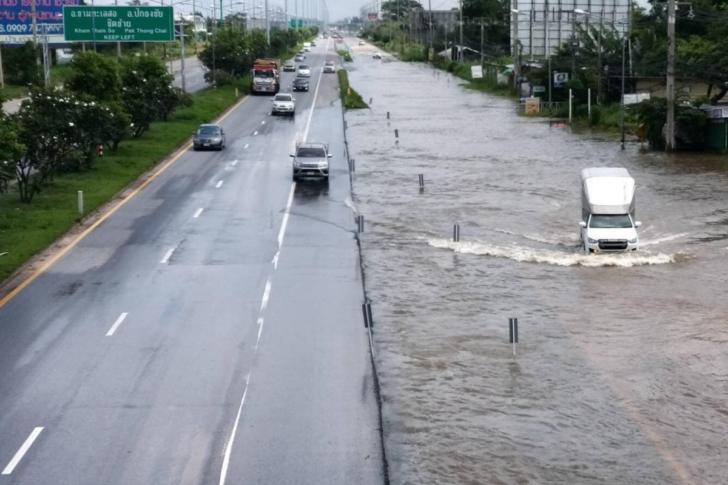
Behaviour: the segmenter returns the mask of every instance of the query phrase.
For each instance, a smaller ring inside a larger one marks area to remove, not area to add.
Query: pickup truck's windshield
[[[589,228],[632,228],[633,226],[629,215],[592,215]]]
[[[255,70],[254,73],[254,77],[259,78],[273,78],[275,73],[271,70]]]
[[[323,148],[311,147],[302,147],[298,149],[297,157],[310,157],[325,158],[326,156],[325,150]]]

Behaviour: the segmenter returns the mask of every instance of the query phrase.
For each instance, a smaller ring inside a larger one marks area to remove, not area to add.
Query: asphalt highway
[[[360,311],[363,296],[353,215],[347,205],[350,190],[337,77],[321,73],[324,60],[337,60],[333,43],[322,42],[306,60],[313,67],[310,93],[297,93],[296,119],[270,117],[271,97],[249,97],[222,121],[228,145],[224,152],[186,152],[41,275],[0,309],[0,485],[197,484],[384,484],[383,461],[378,412],[367,339]],[[291,154],[297,141],[325,141],[334,155],[329,185],[314,181],[291,182]],[[284,86],[290,86],[295,74],[283,73]]]

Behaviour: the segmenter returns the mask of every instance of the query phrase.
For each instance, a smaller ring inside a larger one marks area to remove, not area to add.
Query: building
[[[202,15],[196,14],[194,15],[186,15],[182,16],[182,20],[188,23],[192,26],[192,32],[198,40],[206,36],[206,19]],[[188,29],[184,30],[189,33]]]
[[[708,96],[709,84],[687,78],[675,78],[675,90],[678,101],[693,101],[701,97]],[[666,81],[664,77],[639,77],[635,79],[635,92],[638,94],[650,94],[650,98],[666,98]],[[714,88],[713,95],[716,92]]]
[[[518,11],[512,14],[511,25],[511,46],[516,38],[521,47],[521,54],[529,56],[547,56],[549,47],[552,53],[565,42],[570,41],[578,27],[594,26],[598,28],[601,22],[604,29],[614,29],[623,36],[628,32],[633,0],[511,0],[513,9]]]

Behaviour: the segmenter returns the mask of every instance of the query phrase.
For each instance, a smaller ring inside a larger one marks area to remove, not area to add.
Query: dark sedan
[[[224,131],[219,125],[209,124],[202,124],[194,134],[193,145],[193,150],[208,149],[212,149],[223,150],[226,145],[226,139]]]
[[[309,91],[309,79],[305,78],[296,78],[293,83],[293,91]]]

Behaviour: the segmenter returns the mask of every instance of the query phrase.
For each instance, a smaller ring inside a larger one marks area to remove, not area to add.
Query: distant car
[[[301,77],[310,77],[311,75],[311,70],[309,66],[301,64],[298,68],[298,76]]]
[[[304,60],[307,56],[306,51],[304,50],[302,50],[298,52],[297,55],[303,56]]]
[[[365,44],[366,43],[362,40],[360,40],[358,44],[361,46],[364,46]]]
[[[382,55],[378,52],[375,52],[372,57],[374,58],[372,59],[382,59]]]
[[[311,46],[314,47],[316,46],[316,41],[314,40],[311,41]]]
[[[304,77],[298,77],[294,80],[293,85],[293,91],[309,91],[310,80]]]
[[[324,35],[323,38],[324,39],[328,39],[328,35]]]
[[[295,72],[296,70],[296,66],[294,61],[289,60],[284,63],[283,70],[285,72],[291,72],[289,71]]]
[[[278,93],[271,101],[273,102],[272,115],[285,114],[291,116],[295,116],[295,98],[290,94],[286,94]]]
[[[297,54],[295,58],[295,62],[303,62],[305,60],[305,56],[301,55],[302,54]]]
[[[296,149],[296,153],[291,155],[293,159],[293,180],[296,181],[303,177],[310,177],[323,178],[328,184],[329,176],[329,160],[332,156],[328,151],[328,146],[323,143],[315,143],[302,143],[297,145]]]
[[[193,150],[196,151],[202,149],[212,149],[223,150],[226,145],[226,139],[224,131],[219,125],[211,124],[201,124],[194,134],[193,145]]]
[[[335,73],[336,71],[335,65],[334,61],[327,61],[324,65],[323,72],[326,73]]]

